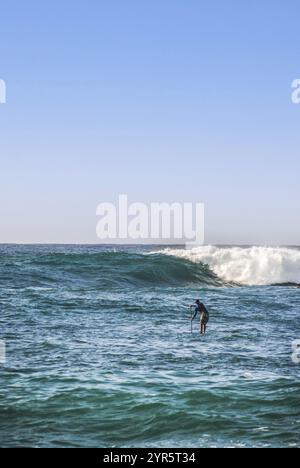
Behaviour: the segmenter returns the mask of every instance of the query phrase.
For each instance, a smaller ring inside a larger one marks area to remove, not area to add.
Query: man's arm
[[[193,321],[197,315],[198,311],[197,309],[196,309],[192,318],[191,317],[191,321]],[[195,306],[191,305],[190,308],[194,307]]]

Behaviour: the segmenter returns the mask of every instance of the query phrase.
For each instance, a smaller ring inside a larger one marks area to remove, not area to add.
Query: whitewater
[[[245,285],[252,286],[295,283],[296,284],[300,283],[300,250],[297,248],[255,246],[249,247],[231,247],[201,246],[189,250],[169,248],[163,250],[162,253],[196,263],[206,265],[220,278],[225,281]]]

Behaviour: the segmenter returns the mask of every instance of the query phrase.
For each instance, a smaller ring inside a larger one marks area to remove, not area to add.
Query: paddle
[[[193,325],[192,314],[191,316],[191,321],[190,319],[191,323],[191,335],[193,332]],[[191,312],[191,307],[193,306],[190,306],[190,310]]]

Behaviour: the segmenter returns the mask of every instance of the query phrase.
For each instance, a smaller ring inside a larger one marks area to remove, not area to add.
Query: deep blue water
[[[78,246],[0,246],[0,339],[6,342],[6,363],[0,366],[0,446],[62,447],[117,446],[126,447],[153,446],[176,447],[247,446],[300,446],[300,367],[291,360],[291,341],[300,338],[300,290],[292,286],[242,286],[218,277],[207,265],[163,254],[150,247],[119,248]],[[188,306],[200,296],[211,312],[208,333],[200,337],[196,321],[191,335]]]

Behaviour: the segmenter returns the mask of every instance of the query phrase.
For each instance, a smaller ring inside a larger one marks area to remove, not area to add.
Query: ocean
[[[292,357],[292,342],[300,338],[300,289],[294,286],[300,282],[300,249],[277,247],[227,247],[205,246],[188,251],[178,247],[45,246],[24,246],[2,245],[0,249],[0,340],[6,345],[6,361],[0,364],[0,447],[300,447],[300,365]],[[189,306],[199,297],[210,311],[207,335],[199,335],[199,320],[191,327]]]

